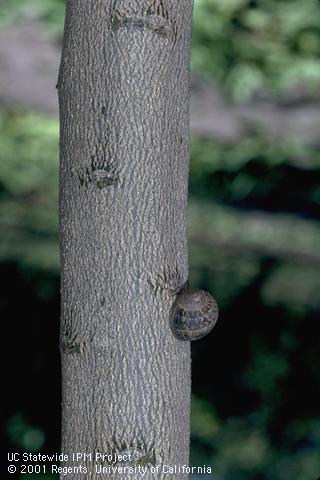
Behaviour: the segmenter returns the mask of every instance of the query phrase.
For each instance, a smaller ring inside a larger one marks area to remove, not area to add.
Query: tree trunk
[[[154,465],[188,465],[189,452],[190,368],[190,344],[175,338],[170,329],[169,312],[177,294],[188,278],[186,224],[189,147],[189,56],[191,32],[192,0],[68,0],[62,58],[58,83],[61,127],[60,198],[60,225],[62,280],[61,344],[62,360],[62,451],[70,457],[64,466],[81,466],[82,472],[74,471],[69,478],[101,478],[99,454],[126,454],[130,466],[145,466],[145,479],[171,477],[161,470],[155,476]],[[110,480],[142,477],[117,471],[104,476]],[[72,455],[77,451],[92,455],[74,462]],[[185,479],[189,476],[183,471],[174,475],[175,479]]]

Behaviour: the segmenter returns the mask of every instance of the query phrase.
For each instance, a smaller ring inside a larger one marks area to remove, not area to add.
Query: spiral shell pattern
[[[188,289],[177,295],[176,299],[171,309],[170,318],[171,328],[176,338],[181,340],[192,341],[200,339],[209,333],[214,327],[217,321],[219,312],[217,303],[210,293],[199,289]]]

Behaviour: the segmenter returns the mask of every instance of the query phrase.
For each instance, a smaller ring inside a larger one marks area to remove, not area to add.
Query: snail
[[[178,294],[170,312],[170,318],[171,328],[176,338],[183,340],[190,341],[198,340],[208,334],[214,327],[218,318],[218,306],[215,300],[210,293],[200,289],[187,289]]]

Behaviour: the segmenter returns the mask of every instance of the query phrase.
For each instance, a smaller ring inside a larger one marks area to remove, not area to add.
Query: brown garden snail
[[[176,338],[183,340],[190,341],[198,340],[208,334],[214,327],[218,318],[218,306],[215,300],[210,293],[200,289],[187,289],[178,294],[174,303],[171,309],[170,316],[171,328]]]

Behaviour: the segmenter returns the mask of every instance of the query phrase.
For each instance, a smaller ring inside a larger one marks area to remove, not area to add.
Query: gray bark
[[[194,74],[191,78],[191,103],[190,112],[192,133],[199,136],[211,137],[219,141],[235,143],[257,131],[273,142],[277,143],[294,139],[313,148],[319,146],[319,95],[313,92],[309,94],[298,89],[284,93],[284,98],[262,100],[258,98],[243,105],[236,105],[223,95],[221,89],[213,83],[206,82]],[[44,31],[36,21],[24,22],[4,28],[0,32],[0,105],[7,108],[32,109],[56,114],[57,110],[56,92],[55,88],[60,51],[53,41],[48,31]],[[313,161],[305,152],[301,157],[288,159],[294,164],[300,168],[313,168]]]
[[[70,456],[74,452],[117,454],[129,451],[135,462],[148,468],[145,478],[163,478],[170,475],[151,475],[152,464],[188,465],[189,447],[190,374],[190,344],[176,339],[170,331],[169,312],[178,291],[188,279],[186,221],[189,144],[189,57],[193,0],[93,0],[68,0],[62,58],[58,83],[61,127],[60,196],[60,226],[62,281],[61,330],[62,372],[62,451]],[[92,474],[73,474],[70,478],[102,478],[95,471],[94,460],[80,461]],[[103,478],[113,479],[142,478],[112,472]],[[173,478],[184,479],[189,476],[182,472]],[[70,461],[64,464],[73,467],[74,463]]]

